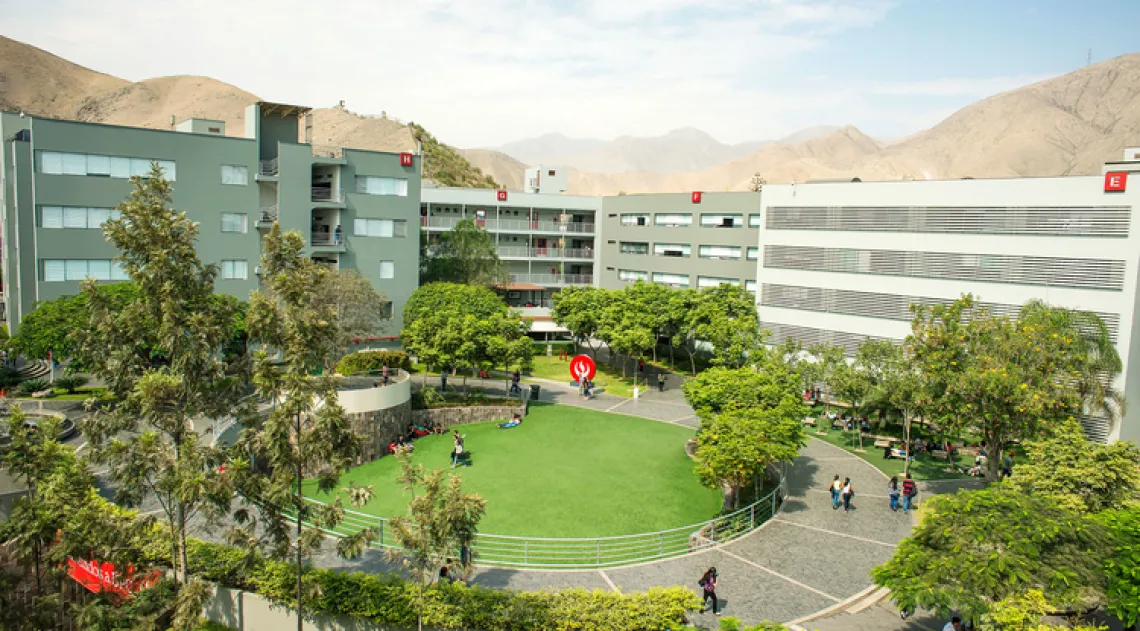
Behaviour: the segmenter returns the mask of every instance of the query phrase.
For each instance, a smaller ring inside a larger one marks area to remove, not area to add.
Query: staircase
[[[27,361],[16,370],[20,381],[25,381],[33,379],[49,379],[51,374],[51,365],[49,361],[40,359],[40,360]]]

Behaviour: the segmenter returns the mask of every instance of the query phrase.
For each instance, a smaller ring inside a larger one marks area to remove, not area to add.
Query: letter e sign
[[[700,204],[702,200],[702,192],[698,191],[691,192],[691,203],[696,204]]]
[[[1105,174],[1104,187],[1104,192],[1122,192],[1126,190],[1127,172],[1109,172]]]
[[[508,197],[508,190],[497,190],[497,201],[503,202],[507,201]]]
[[[412,166],[414,161],[413,154],[405,152],[400,154],[400,166]]]

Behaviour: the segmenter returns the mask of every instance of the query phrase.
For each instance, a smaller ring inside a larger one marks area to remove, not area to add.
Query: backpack
[[[917,493],[917,488],[915,482],[912,480],[906,480],[903,484],[903,494],[908,497],[914,497]]]

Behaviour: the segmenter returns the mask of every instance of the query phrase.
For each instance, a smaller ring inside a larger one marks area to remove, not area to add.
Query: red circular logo
[[[587,355],[579,355],[574,357],[570,363],[570,373],[574,381],[580,381],[583,377],[589,380],[593,380],[596,373],[596,366],[594,360]]]

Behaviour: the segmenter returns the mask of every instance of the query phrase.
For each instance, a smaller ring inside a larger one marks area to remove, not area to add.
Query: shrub
[[[80,375],[68,375],[55,380],[54,385],[59,388],[63,388],[68,393],[74,393],[88,382],[88,378]]]
[[[20,379],[18,372],[12,368],[4,367],[0,367],[0,387],[8,388],[19,383]]]
[[[410,359],[405,352],[390,350],[372,350],[353,353],[345,356],[338,363],[336,369],[337,373],[343,375],[357,374],[381,370],[386,365],[393,371],[398,368],[408,372],[412,368]]]
[[[24,394],[28,395],[48,389],[49,385],[50,385],[48,381],[43,379],[30,379],[19,384],[19,391]]]

